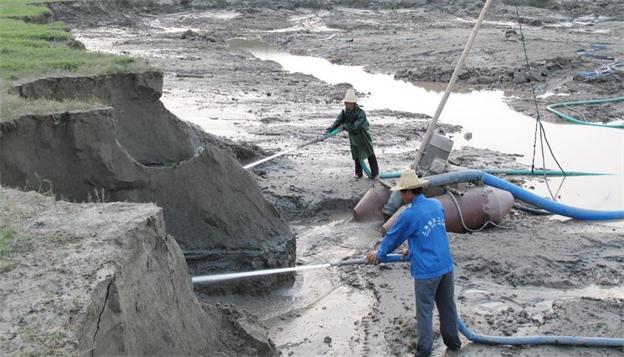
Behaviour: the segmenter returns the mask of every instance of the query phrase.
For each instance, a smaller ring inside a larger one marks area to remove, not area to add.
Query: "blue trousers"
[[[434,301],[438,309],[440,322],[440,331],[443,341],[448,348],[452,350],[459,350],[461,346],[461,342],[458,335],[458,327],[457,312],[454,297],[453,271],[441,276],[429,279],[425,279],[421,280],[415,279],[415,287],[418,333],[417,356],[430,356],[432,351],[433,339],[432,318]]]

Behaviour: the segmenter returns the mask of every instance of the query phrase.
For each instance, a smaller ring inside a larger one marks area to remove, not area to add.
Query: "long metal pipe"
[[[487,0],[483,7],[475,25],[466,44],[458,62],[454,70],[451,78],[446,88],[444,95],[440,101],[432,120],[421,143],[420,147],[416,153],[416,157],[414,163],[414,169],[418,170],[422,156],[431,139],[435,127],[443,109],[454,87],[459,74],[464,64],[468,54],[475,40],[479,30],[492,1],[491,0]]]
[[[366,258],[361,258],[359,259],[343,260],[331,263],[327,263],[312,265],[307,265],[291,267],[259,270],[254,271],[217,274],[194,276],[192,278],[192,284],[203,284],[218,283],[226,281],[244,278],[277,274],[306,270],[324,268],[335,266],[360,265],[368,263]],[[386,263],[407,262],[407,257],[397,254],[389,254],[379,262]]]
[[[343,129],[337,128],[323,135],[322,136],[311,141],[306,142],[295,147],[278,153],[262,159],[248,164],[242,167],[247,170],[248,170],[263,163],[274,159],[281,156],[288,154],[306,146],[323,141],[333,136],[334,136],[343,131]]]

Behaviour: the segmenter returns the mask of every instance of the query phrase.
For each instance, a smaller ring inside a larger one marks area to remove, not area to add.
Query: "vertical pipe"
[[[487,0],[483,7],[478,19],[473,29],[457,64],[443,96],[437,108],[433,118],[429,125],[420,147],[416,153],[416,157],[414,163],[414,169],[418,170],[422,156],[431,139],[434,130],[438,120],[451,92],[453,89],[459,73],[463,66],[466,58],[471,48],[488,9],[491,3],[491,0]]]

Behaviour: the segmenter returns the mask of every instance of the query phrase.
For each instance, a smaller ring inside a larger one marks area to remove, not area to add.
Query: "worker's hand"
[[[409,249],[407,248],[403,248],[401,252],[402,259],[403,258],[404,258],[408,256],[409,254]]]
[[[334,129],[331,127],[329,127],[325,129],[325,132],[328,133]]]
[[[368,253],[367,258],[367,260],[369,264],[375,265],[379,264],[379,260],[377,258],[376,251],[372,250]]]

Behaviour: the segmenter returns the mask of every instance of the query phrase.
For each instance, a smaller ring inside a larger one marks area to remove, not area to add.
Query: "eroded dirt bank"
[[[152,204],[117,203],[103,204],[71,204],[35,193],[0,188],[0,226],[2,237],[0,296],[3,311],[0,315],[0,344],[3,355],[211,355],[218,356],[247,355],[277,355],[274,345],[263,332],[264,328],[258,321],[233,307],[200,303],[193,292],[184,256],[174,239],[166,233],[162,209]]]
[[[77,99],[97,98],[111,107],[87,111],[23,117],[1,124],[0,150],[0,181],[3,185],[51,192],[59,197],[76,200],[153,202],[163,207],[168,230],[172,233],[189,259],[191,271],[195,274],[226,270],[232,271],[293,265],[295,242],[288,227],[269,202],[264,199],[250,175],[241,168],[234,154],[254,153],[251,149],[221,140],[174,116],[159,101],[162,85],[161,73],[155,72],[140,73],[125,73],[85,78],[47,78],[16,86],[15,91],[26,98]],[[289,278],[285,276],[258,282],[256,287],[260,289],[269,285],[287,283]]]

